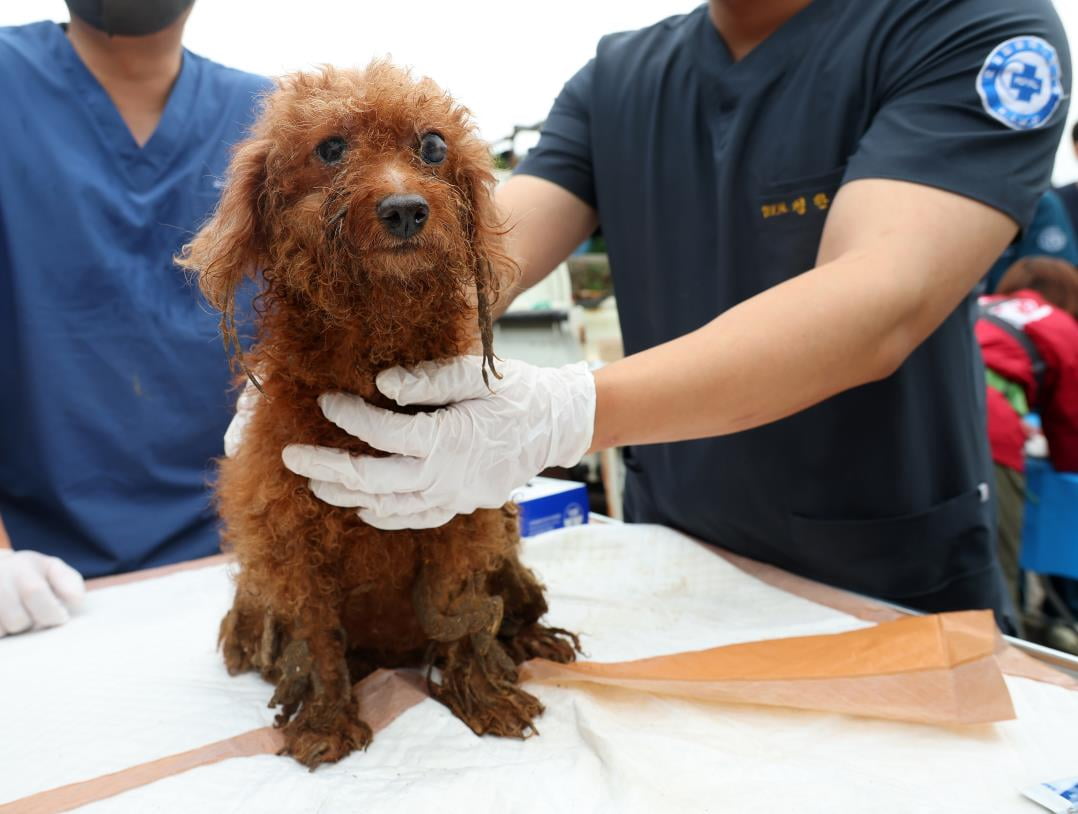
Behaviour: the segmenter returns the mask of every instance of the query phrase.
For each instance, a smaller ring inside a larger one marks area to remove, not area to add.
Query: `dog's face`
[[[265,152],[265,177],[260,190],[267,264],[274,267],[286,253],[303,252],[318,256],[339,251],[362,273],[408,275],[467,253],[467,244],[475,238],[473,219],[477,195],[488,194],[490,159],[485,146],[475,137],[465,112],[429,80],[413,81],[404,73],[382,62],[361,73],[337,71],[288,79],[270,99],[257,134]]]
[[[270,287],[278,286],[331,318],[346,318],[350,303],[372,284],[420,282],[445,286],[448,292],[469,289],[468,296],[479,304],[481,334],[489,333],[489,305],[497,295],[499,277],[512,265],[501,248],[502,229],[493,210],[491,160],[486,145],[477,138],[466,110],[455,103],[429,79],[415,80],[406,72],[379,61],[361,72],[330,69],[285,78],[266,100],[265,109],[250,138],[235,151],[219,210],[187,249],[181,263],[200,272],[200,285],[212,304],[229,316],[234,293],[243,276],[262,271]]]

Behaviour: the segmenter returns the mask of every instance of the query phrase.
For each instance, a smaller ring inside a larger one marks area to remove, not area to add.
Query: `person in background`
[[[1065,207],[1073,230],[1078,235],[1078,181],[1054,189]],[[1076,122],[1070,131],[1072,147],[1078,159],[1078,122]]]
[[[1059,195],[1049,189],[1039,198],[1032,222],[1004,252],[995,262],[986,276],[983,293],[990,294],[995,292],[1005,272],[1017,261],[1025,257],[1055,257],[1078,266],[1078,239],[1066,209]]]
[[[222,434],[232,412],[229,368],[218,337],[217,320],[172,258],[215,207],[230,149],[253,119],[256,97],[269,86],[266,79],[218,65],[183,49],[181,39],[193,0],[68,0],[70,23],[44,22],[0,29],[0,341],[0,617],[0,636],[63,622],[82,595],[82,579],[204,556],[218,551],[218,531],[206,488],[211,459],[222,452]]]
[[[1008,587],[1019,608],[1019,565],[1025,496],[1024,449],[1028,434],[1022,420],[1032,409],[1039,414],[1053,467],[1059,472],[1078,472],[1078,269],[1067,262],[1049,257],[1031,257],[1016,262],[1002,277],[994,295],[980,298],[980,316],[974,328],[986,367],[988,432],[994,465],[999,533],[999,556]]]

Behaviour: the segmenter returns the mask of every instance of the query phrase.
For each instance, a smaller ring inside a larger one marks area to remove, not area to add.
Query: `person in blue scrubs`
[[[1017,261],[1031,256],[1045,256],[1058,258],[1078,267],[1078,242],[1065,205],[1060,195],[1056,191],[1050,189],[1039,198],[1032,222],[1016,241],[1009,246],[991,268],[985,278],[985,293],[992,294],[1008,269]]]
[[[233,406],[228,365],[218,337],[217,318],[172,259],[216,206],[231,146],[243,137],[269,80],[216,64],[184,49],[180,41],[193,0],[67,0],[72,20],[65,27],[49,21],[0,30],[0,251],[0,635],[63,622],[82,590],[82,579],[202,557],[218,551],[218,531],[207,488]]]

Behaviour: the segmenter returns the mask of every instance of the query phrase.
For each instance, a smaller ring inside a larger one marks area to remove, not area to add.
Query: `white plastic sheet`
[[[439,811],[762,812],[1034,812],[1017,790],[1038,780],[1071,774],[1078,756],[1078,693],[1024,679],[1007,678],[1019,720],[988,726],[946,729],[788,710],[699,703],[613,689],[532,687],[548,707],[538,724],[541,735],[523,742],[476,737],[437,702],[423,701],[378,734],[370,750],[311,773],[284,757],[239,758],[196,770],[81,808],[81,812],[353,812]],[[0,641],[0,803],[160,757],[266,725],[270,688],[253,676],[228,678],[214,649],[217,622],[232,598],[224,569],[214,568],[93,592],[83,613],[65,628]],[[594,526],[553,533],[527,542],[525,559],[548,584],[552,624],[581,631],[590,660],[625,660],[743,641],[850,630],[864,622],[766,586],[675,532],[652,527]]]

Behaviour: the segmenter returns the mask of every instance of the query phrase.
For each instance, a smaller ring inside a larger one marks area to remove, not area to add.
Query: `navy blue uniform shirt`
[[[59,24],[45,22],[0,30],[0,515],[15,546],[60,556],[88,577],[208,555],[218,550],[217,526],[206,488],[233,407],[229,370],[217,331],[217,318],[172,259],[216,206],[231,146],[252,122],[256,95],[268,87],[268,80],[223,67],[185,51],[181,70],[153,137],[140,149],[103,88],[80,61]]]
[[[539,143],[517,171],[553,181],[596,208],[611,260],[625,349],[632,354],[698,329],[729,308],[814,266],[828,208],[841,184],[860,178],[896,179],[940,188],[984,202],[1026,225],[1048,180],[1069,94],[1070,51],[1050,0],[815,0],[739,61],[734,61],[703,7],[645,29],[605,37],[592,61],[567,83],[549,115]],[[994,548],[982,367],[972,329],[972,302],[966,301],[887,379],[850,390],[780,422],[725,437],[631,449],[625,506],[630,519],[666,524],[735,551],[829,583],[929,609],[1002,606]]]
[[[1072,183],[1064,186],[1055,188],[1054,191],[1058,196],[1063,204],[1074,232],[1078,235],[1078,183]]]

